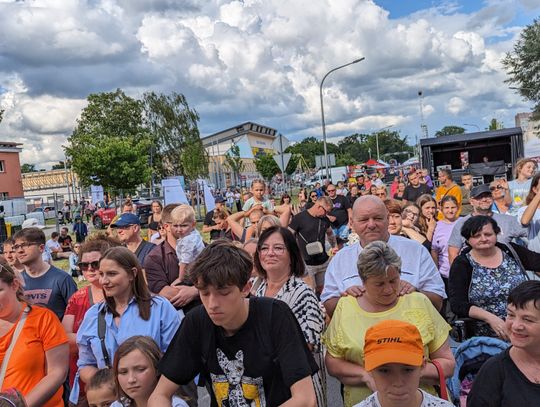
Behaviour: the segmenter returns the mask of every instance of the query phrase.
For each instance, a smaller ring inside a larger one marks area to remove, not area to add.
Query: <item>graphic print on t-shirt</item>
[[[51,297],[52,291],[52,289],[32,289],[30,290],[26,290],[24,293],[25,298],[27,298],[31,303],[36,304],[42,304],[46,305],[48,304]]]
[[[217,348],[216,352],[219,365],[225,375],[211,374],[212,384],[215,396],[219,407],[266,407],[266,403],[262,377],[256,378],[244,377],[244,361],[242,349],[237,352],[234,359],[229,360],[222,350]]]

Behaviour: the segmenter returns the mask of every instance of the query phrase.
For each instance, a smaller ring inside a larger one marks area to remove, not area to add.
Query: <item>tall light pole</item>
[[[328,72],[326,74],[323,78],[320,85],[320,94],[321,112],[321,116],[323,136],[323,140],[324,154],[326,174],[327,179],[330,180],[328,161],[327,146],[325,124],[324,114],[323,99],[323,94],[322,92],[325,79],[333,72],[340,69],[359,62],[363,61],[366,57],[362,57],[351,62],[337,67],[332,69]]]
[[[393,124],[388,126],[387,126],[380,129],[375,133],[376,139],[376,144],[377,158],[377,162],[380,158],[379,147],[379,142],[378,137],[379,133],[390,128],[394,126]]]

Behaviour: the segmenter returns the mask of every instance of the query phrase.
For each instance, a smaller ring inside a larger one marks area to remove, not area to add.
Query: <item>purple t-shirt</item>
[[[438,221],[436,225],[432,240],[432,251],[435,251],[438,255],[438,264],[437,264],[440,274],[448,279],[450,266],[448,259],[448,241],[452,232],[455,222],[449,223],[442,221]]]

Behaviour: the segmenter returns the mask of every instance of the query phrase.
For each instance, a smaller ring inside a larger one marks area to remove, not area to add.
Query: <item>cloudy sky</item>
[[[364,61],[333,73],[325,82],[325,113],[328,137],[338,137],[357,132],[370,132],[391,125],[409,138],[411,145],[420,134],[420,102],[417,91],[423,91],[424,116],[430,135],[445,125],[459,125],[472,132],[478,127],[483,130],[491,118],[497,118],[507,127],[513,127],[515,113],[529,110],[530,103],[525,102],[503,82],[506,77],[499,61],[512,47],[522,29],[540,15],[540,0],[461,0],[457,1],[343,0],[36,0],[18,1],[0,0],[0,106],[6,111],[0,127],[0,140],[24,142],[21,160],[45,168],[63,158],[61,146],[71,133],[88,94],[121,88],[135,98],[148,90],[184,93],[201,117],[199,127],[203,136],[250,120],[275,128],[293,141],[312,136],[321,137],[319,90],[320,81],[328,70],[363,56]]]

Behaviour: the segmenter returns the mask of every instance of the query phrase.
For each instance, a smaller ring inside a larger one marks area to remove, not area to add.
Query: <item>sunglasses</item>
[[[93,261],[91,262],[79,262],[78,265],[81,270],[87,270],[91,265],[92,269],[97,270],[99,267],[99,261]]]
[[[500,185],[498,185],[496,186],[488,188],[491,190],[489,191],[495,191],[496,189],[500,190],[505,188],[504,187]]]

